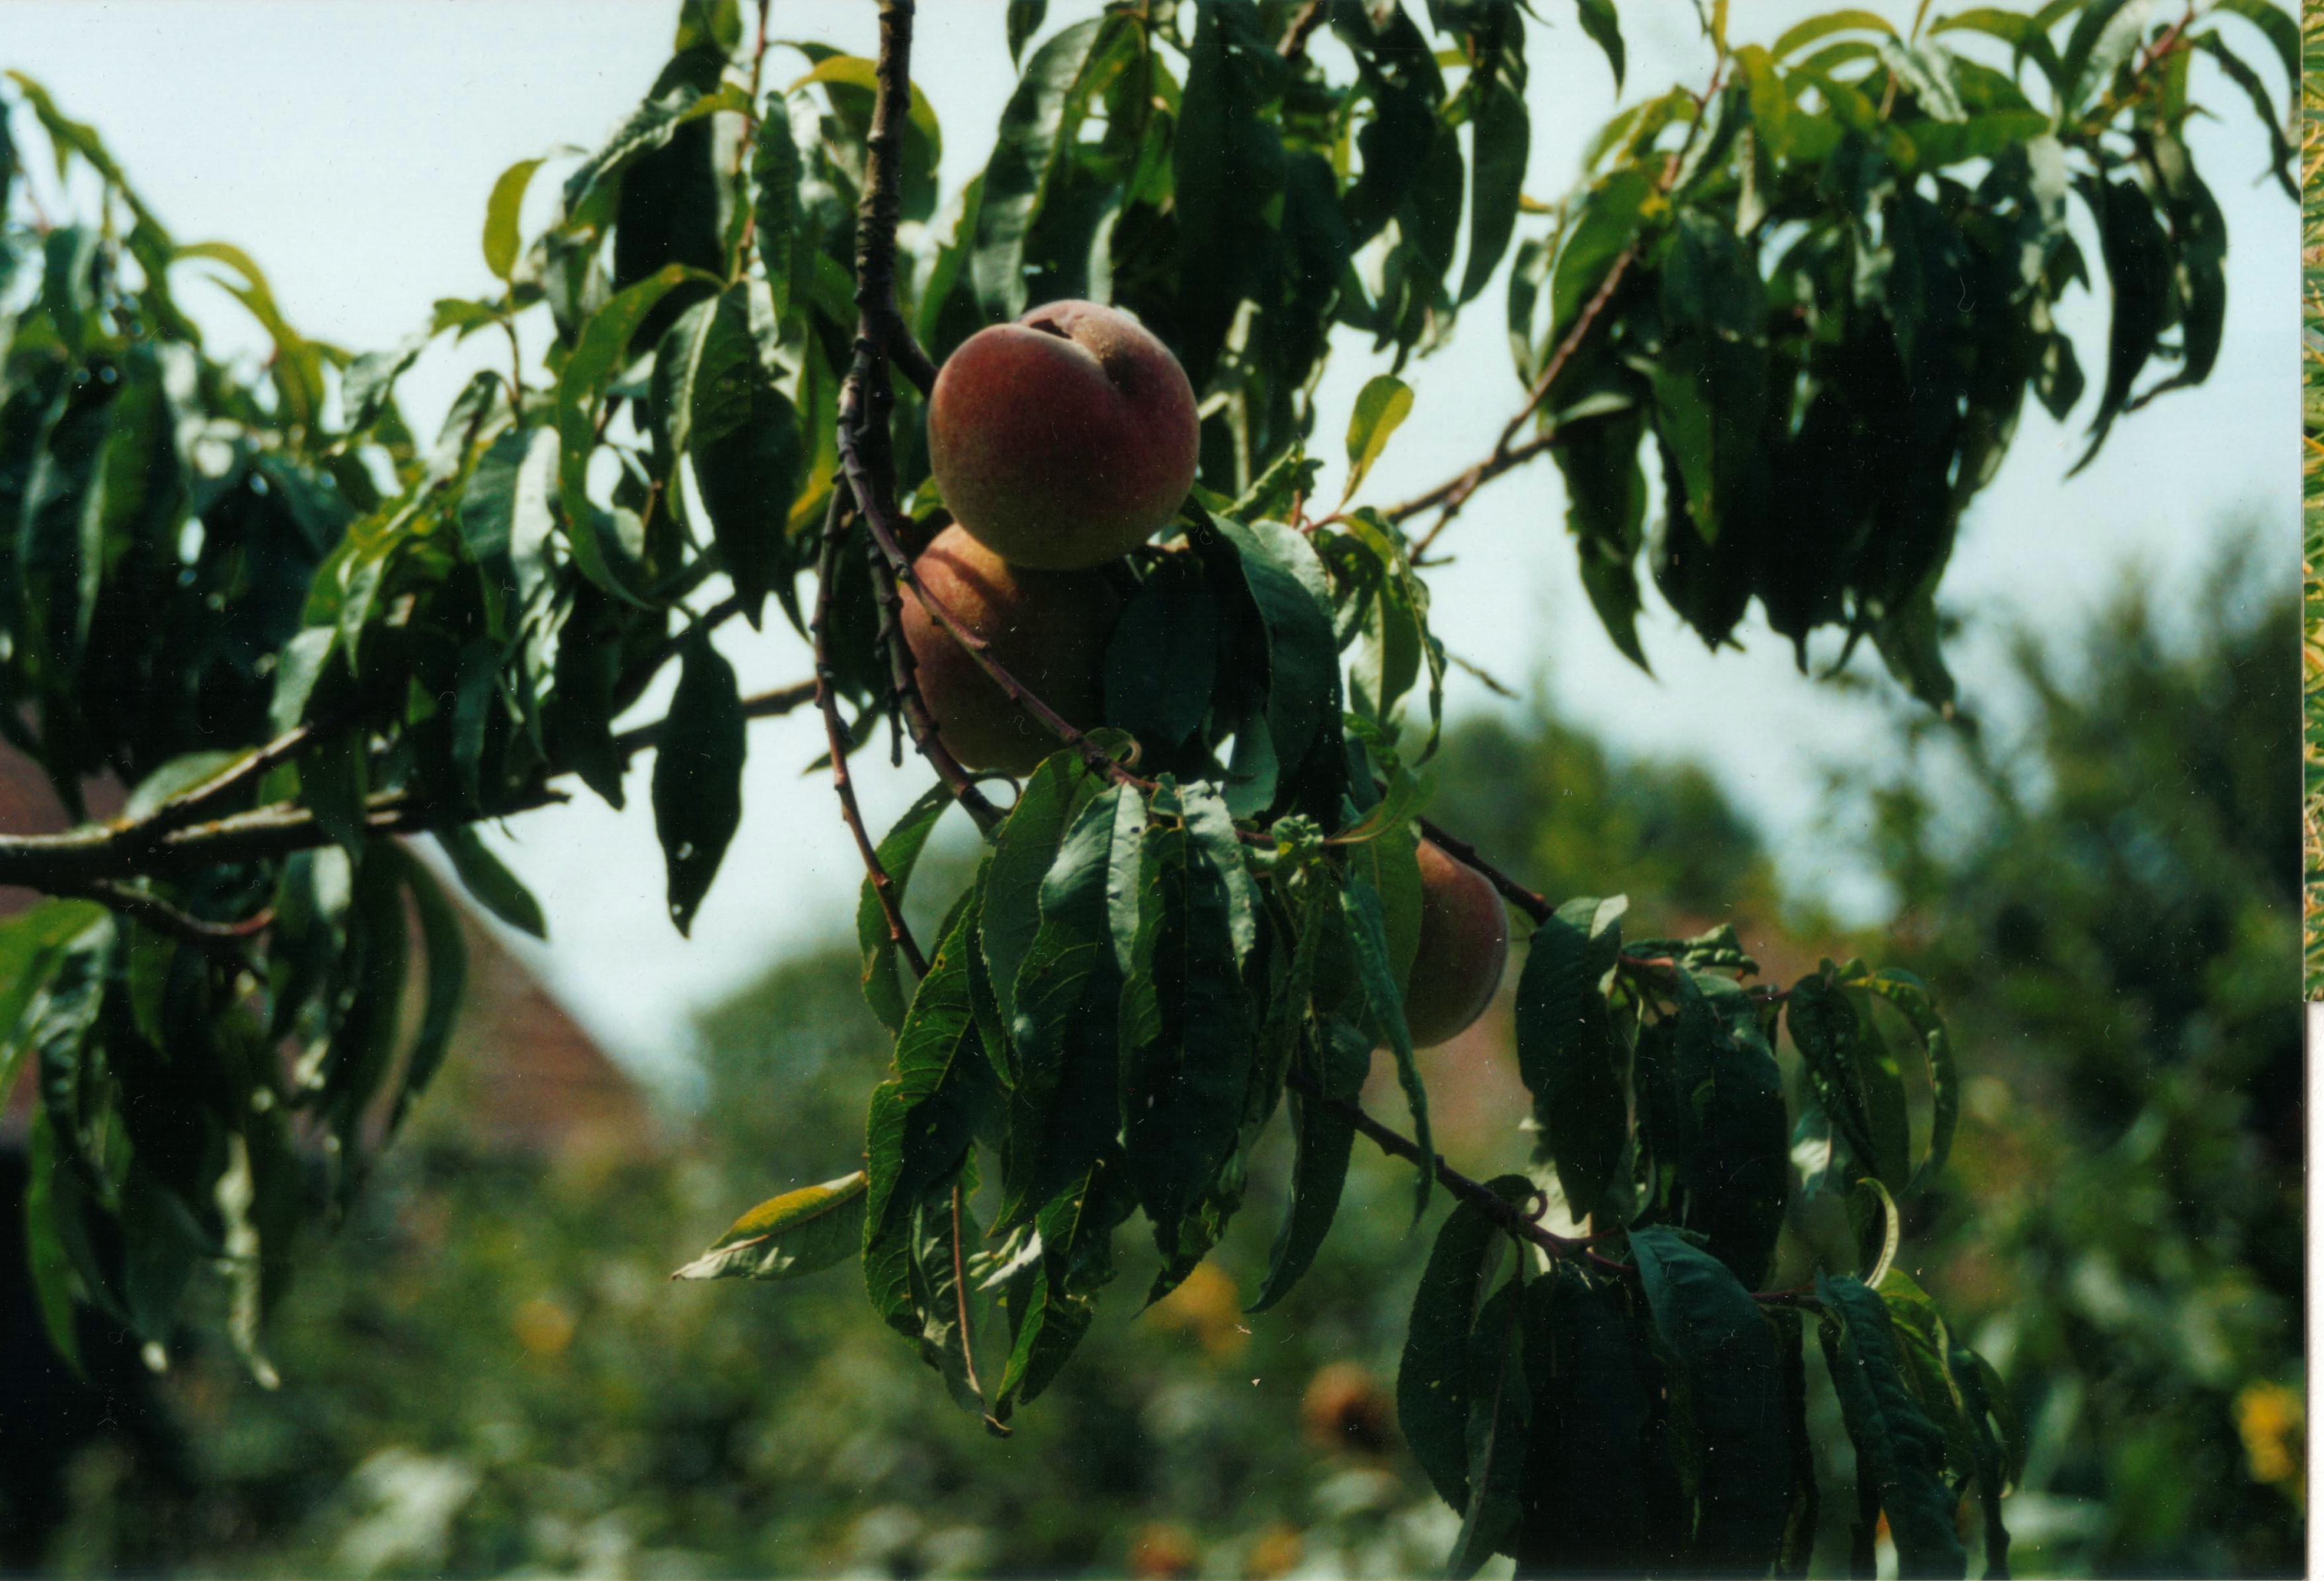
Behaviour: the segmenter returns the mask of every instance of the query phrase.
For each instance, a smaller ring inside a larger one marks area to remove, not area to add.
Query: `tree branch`
[[[815,656],[814,696],[825,723],[834,790],[887,924],[890,938],[918,977],[926,975],[928,964],[903,917],[892,881],[881,860],[862,818],[854,793],[848,762],[846,733],[839,712],[829,655],[828,631],[844,528],[843,494],[835,485],[826,510],[818,559],[818,588],[811,630]]]

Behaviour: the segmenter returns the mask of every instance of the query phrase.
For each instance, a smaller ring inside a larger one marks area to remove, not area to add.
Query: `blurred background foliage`
[[[861,1284],[843,1270],[788,1287],[668,1285],[664,1275],[722,1228],[733,1203],[847,1171],[884,1041],[856,994],[852,954],[788,959],[703,1022],[699,1107],[546,1156],[493,1146],[463,1084],[491,1050],[459,1059],[337,1238],[317,1246],[274,1326],[281,1388],[267,1393],[198,1325],[166,1379],[110,1378],[109,1426],[85,1425],[52,1521],[8,1561],[57,1571],[340,1575],[1408,1575],[1432,1571],[1452,1531],[1395,1432],[1386,1390],[1417,1272],[1404,1172],[1362,1152],[1325,1253],[1279,1313],[1239,1317],[1266,1263],[1285,1160],[1259,1170],[1261,1200],[1202,1273],[1155,1310],[1109,1309],[1052,1400],[1001,1449],[959,1413],[932,1408],[909,1350],[861,1318]],[[1984,634],[2015,655],[1981,733],[1906,710],[1859,757],[1883,774],[1834,773],[1831,825],[1891,886],[1894,920],[1855,942],[1924,973],[1947,1003],[1969,1075],[1963,1130],[1945,1186],[1914,1206],[1913,1269],[2009,1379],[2034,1446],[2011,1514],[2018,1574],[2296,1574],[2302,1556],[2301,1086],[2293,812],[2295,605],[2246,555],[2197,588],[2129,588],[2083,633]],[[1833,927],[1784,905],[1755,835],[1702,765],[1624,760],[1538,702],[1452,729],[1438,765],[1443,813],[1547,891],[1618,879],[1650,928],[1727,911],[1775,977]],[[1434,1055],[1447,1153],[1479,1173],[1523,1160],[1505,1013]]]

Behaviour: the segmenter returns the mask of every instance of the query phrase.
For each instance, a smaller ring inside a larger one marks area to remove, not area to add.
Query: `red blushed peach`
[[[1124,555],[1172,519],[1196,475],[1199,426],[1194,393],[1182,368],[1166,347],[1129,315],[1092,302],[1067,300],[1047,304],[1011,325],[991,327],[968,338],[943,365],[930,397],[927,424],[931,467],[946,507],[969,533],[1013,566],[1045,570],[1086,569]]]
[[[1429,1047],[1447,1041],[1473,1023],[1491,1003],[1505,970],[1508,947],[1508,921],[1502,901],[1489,880],[1425,839],[1416,848],[1422,887],[1422,906],[1417,944],[1405,998],[1406,1020],[1415,1047]]]
[[[1104,653],[1119,615],[1119,596],[1102,571],[1035,571],[1010,565],[955,524],[945,528],[915,560],[915,569],[926,588],[960,624],[991,643],[991,655],[1029,690],[1077,728],[1101,721]],[[1058,746],[1058,740],[1014,702],[907,587],[901,600],[900,623],[916,661],[918,682],[945,747],[968,768],[1022,775]]]

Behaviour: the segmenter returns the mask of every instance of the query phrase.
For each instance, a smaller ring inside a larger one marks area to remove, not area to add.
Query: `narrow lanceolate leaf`
[[[401,846],[384,842],[381,850],[393,852],[420,921],[427,964],[426,991],[420,1021],[390,1112],[389,1127],[392,1134],[440,1067],[447,1050],[464,994],[466,979],[466,947],[459,916],[432,874]]]
[[[752,153],[752,179],[755,185],[754,244],[764,268],[775,319],[779,324],[789,310],[794,267],[794,253],[798,215],[798,193],[801,177],[800,162],[781,94],[770,94],[759,124]]]
[[[741,819],[742,776],[747,748],[746,722],[741,707],[733,671],[704,634],[696,634],[687,645],[653,772],[651,795],[657,834],[666,856],[668,911],[681,934],[687,933]]]
[[[1654,1551],[1648,1541],[1649,1484],[1667,1469],[1658,1435],[1650,1431],[1655,1402],[1625,1316],[1618,1290],[1586,1280],[1570,1262],[1554,1266],[1526,1285],[1525,1299],[1525,1372],[1533,1396],[1526,1448],[1526,1489],[1516,1549],[1521,1574],[1612,1575],[1638,1568],[1641,1555]]]
[[[1776,1335],[1748,1292],[1723,1263],[1665,1226],[1631,1231],[1629,1243],[1658,1335],[1674,1363],[1673,1379],[1695,1444],[1698,1507],[1690,1554],[1691,1565],[1715,1573],[1762,1573],[1773,1561],[1784,1530],[1791,1463]]]
[[[1425,1088],[1419,1073],[1386,937],[1380,896],[1371,882],[1351,868],[1339,891],[1340,920],[1374,1036],[1386,1042],[1394,1053],[1398,1077],[1412,1117],[1416,1142],[1424,1159],[1434,1158]],[[1418,1170],[1416,1188],[1416,1217],[1425,1209],[1434,1181],[1434,1170],[1425,1165]]]
[[[2103,257],[2113,300],[2108,340],[2107,369],[2099,405],[2092,421],[2089,445],[2074,469],[2078,471],[2094,458],[2118,415],[2127,407],[2136,376],[2153,353],[2168,313],[2171,269],[2169,241],[2147,197],[2135,181],[2091,178],[2078,183],[2098,223]]]
[[[901,1027],[911,994],[901,980],[899,947],[885,908],[869,875],[860,888],[856,921],[864,996],[873,1012],[892,1032]],[[938,818],[952,801],[948,791],[939,783],[923,794],[881,839],[875,855],[890,881],[891,898],[899,912],[914,868]]]
[[[494,276],[503,281],[509,280],[518,258],[521,240],[520,220],[521,206],[532,177],[544,160],[536,158],[516,162],[505,170],[496,180],[487,201],[482,245],[484,262]]]
[[[1111,19],[1093,18],[1061,31],[1035,52],[1002,112],[992,156],[986,168],[971,268],[979,300],[990,314],[1010,319],[1026,310],[1025,240],[1040,211],[1060,146],[1070,144],[1090,89],[1081,85]]]
[[[1476,1207],[1457,1203],[1438,1234],[1415,1299],[1398,1374],[1397,1395],[1398,1424],[1415,1456],[1440,1495],[1456,1510],[1466,1510],[1469,1501],[1469,1422],[1476,1393],[1471,1375],[1471,1340],[1479,1311],[1495,1278],[1508,1262],[1512,1242]],[[1500,1176],[1488,1188],[1514,1205],[1532,1193],[1530,1183],[1519,1176]]]
[[[588,464],[596,448],[596,428],[603,399],[627,360],[632,337],[669,291],[689,282],[709,281],[702,273],[681,264],[671,264],[623,290],[589,319],[570,357],[558,374],[556,411],[560,448],[560,496],[575,565],[595,587],[632,602],[642,602],[631,571],[614,559],[586,495]]]
[[[1415,398],[1409,386],[1392,374],[1382,374],[1370,378],[1359,393],[1350,418],[1346,441],[1349,471],[1342,500],[1352,497],[1396,431],[1411,411]]]
[[[1626,68],[1626,51],[1613,0],[1576,0],[1580,24],[1584,33],[1599,45],[1608,60],[1618,92],[1621,89]]]
[[[788,526],[791,507],[800,492],[807,455],[796,411],[767,374],[751,323],[750,286],[739,283],[720,295],[710,312],[687,397],[687,451],[719,556],[750,620],[756,624],[763,598],[774,585],[789,543]]]
[[[0,925],[0,1106],[6,1104],[25,1052],[32,1046],[43,1020],[42,1008],[50,984],[73,949],[92,950],[99,929],[111,929],[110,914],[94,902],[73,900],[48,900]]]
[[[1459,299],[1463,304],[1479,295],[1489,282],[1514,232],[1530,147],[1530,122],[1521,90],[1506,80],[1496,80],[1481,97],[1473,125],[1473,170],[1469,251]]]
[[[703,1254],[672,1272],[672,1280],[746,1278],[772,1281],[794,1278],[835,1265],[859,1253],[866,1218],[868,1176],[860,1170],[834,1180],[787,1193],[761,1204],[737,1219]]]
[[[998,1086],[983,1049],[973,1004],[968,956],[975,948],[975,906],[960,906],[912,1000],[910,1010],[894,1045],[894,1074],[873,1092],[867,1128],[868,1187],[866,1246],[896,1227],[924,1195],[956,1175],[969,1152],[975,1131],[998,1101]]]
[[[1118,856],[1135,875],[1145,804],[1134,788],[1112,787],[1086,802],[1069,827],[1038,892],[1039,924],[1018,969],[1010,1032],[1015,1049],[1003,1171],[1003,1199],[997,1227],[1006,1232],[1035,1213],[1113,1146],[1120,1122],[1119,1041],[1123,973],[1115,945],[1111,901]],[[1122,886],[1135,916],[1135,879]]]
[[[1005,1423],[1016,1406],[1030,1401],[1047,1387],[1090,1327],[1100,1291],[1113,1275],[1111,1247],[1113,1231],[1134,1209],[1134,1198],[1121,1179],[1118,1163],[1100,1163],[1043,1207],[1035,1222],[1040,1257],[1023,1300],[1014,1341],[992,1401],[993,1417]]]
[[[1524,1332],[1520,1319],[1525,1285],[1514,1276],[1485,1299],[1470,1338],[1469,1372],[1471,1397],[1467,1441],[1469,1495],[1447,1571],[1457,1581],[1466,1581],[1496,1553],[1508,1551],[1522,1514],[1521,1497],[1527,1467],[1527,1429],[1532,1398],[1524,1364]]]
[[[1165,774],[1151,803],[1153,824],[1143,834],[1136,940],[1121,1003],[1121,1116],[1129,1173],[1166,1256],[1174,1253],[1178,1225],[1209,1185],[1235,1142],[1241,1119],[1253,1046],[1252,1019],[1241,983],[1228,871],[1241,877],[1240,854],[1230,844],[1222,861],[1216,840],[1196,838],[1177,785]]]
[[[1264,1311],[1283,1298],[1306,1271],[1327,1234],[1341,1198],[1354,1138],[1353,1122],[1343,1109],[1293,1093],[1289,1099],[1295,1151],[1288,1205],[1260,1290],[1247,1310]],[[1306,1040],[1305,1066],[1329,1098],[1354,1102],[1370,1067],[1370,1040],[1333,1017],[1324,1029]]]
[[[1578,1218],[1595,1213],[1623,1157],[1628,1118],[1614,1032],[1600,983],[1619,953],[1618,917],[1597,929],[1600,901],[1591,898],[1568,901],[1533,934],[1517,990],[1514,1016],[1519,1072],[1533,1096],[1539,1146],[1553,1161],[1570,1209]]]
[[[981,935],[983,952],[1002,1022],[1008,1024],[1015,1017],[1017,976],[1038,929],[1040,892],[1067,828],[1099,787],[1072,753],[1059,752],[1047,758],[1028,779],[995,839],[987,872]]]
[[[1857,1280],[1818,1277],[1818,1297],[1828,1310],[1821,1337],[1846,1427],[1858,1457],[1858,1478],[1873,1489],[1896,1546],[1901,1576],[1962,1576],[1966,1569],[1966,1554],[1954,1529],[1954,1497],[1943,1478],[1943,1436],[1911,1396],[1902,1374],[1893,1326],[1884,1302]]]
[[[1885,968],[1862,980],[1865,990],[1894,1005],[1903,1015],[1922,1042],[1931,1085],[1932,1104],[1929,1151],[1914,1170],[1905,1188],[1908,1194],[1924,1188],[1945,1165],[1958,1122],[1960,1105],[1960,1081],[1950,1037],[1927,987],[1915,975],[1899,968]]]
[[[1788,1188],[1787,1122],[1780,1071],[1757,1022],[1757,1010],[1733,981],[1708,974],[1681,974],[1676,1035],[1678,1065],[1701,1072],[1708,1083],[1690,1094],[1699,1123],[1696,1149],[1682,1172],[1685,1225],[1706,1234],[1710,1251],[1726,1263],[1746,1289],[1757,1289],[1766,1274],[1782,1225]]]
[[[435,830],[436,837],[471,897],[503,921],[538,938],[546,938],[546,921],[536,898],[482,841],[471,824],[455,824]]]

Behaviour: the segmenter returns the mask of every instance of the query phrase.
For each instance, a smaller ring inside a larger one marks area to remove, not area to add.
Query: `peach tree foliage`
[[[586,158],[521,161],[493,187],[482,234],[493,291],[445,300],[401,347],[359,356],[298,334],[246,255],[173,237],[87,127],[18,76],[0,117],[0,729],[78,814],[97,776],[130,788],[122,815],[60,837],[0,839],[0,877],[51,897],[0,929],[0,1090],[34,1088],[32,1272],[60,1349],[84,1306],[166,1347],[197,1275],[214,1269],[251,1365],[303,1227],[333,1218],[444,1055],[463,974],[453,906],[404,838],[430,836],[478,904],[537,932],[540,910],[471,828],[586,789],[619,806],[629,759],[647,747],[674,924],[688,927],[738,824],[748,720],[818,697],[839,758],[917,723],[892,616],[895,567],[937,520],[919,413],[930,358],[1045,300],[1086,296],[1132,310],[1181,359],[1204,404],[1202,480],[1165,540],[1128,563],[1102,719],[1003,798],[947,776],[875,846],[860,915],[866,997],[897,1038],[857,1173],[758,1207],[686,1272],[788,1278],[858,1257],[874,1307],[996,1431],[1049,1383],[1093,1318],[1120,1226],[1142,1215],[1166,1261],[1149,1300],[1185,1277],[1241,1204],[1251,1151],[1278,1123],[1295,1142],[1289,1203],[1254,1308],[1277,1300],[1327,1235],[1355,1138],[1430,1160],[1427,1102],[1401,1013],[1445,651],[1431,629],[1420,552],[1475,491],[1545,453],[1563,473],[1582,579],[1611,639],[1635,658],[1642,578],[1714,646],[1756,598],[1778,633],[1868,637],[1905,687],[1948,700],[1934,598],[1963,509],[1999,462],[2025,396],[2089,416],[2090,449],[2147,399],[2209,374],[2224,315],[2223,222],[2181,135],[2209,97],[2243,95],[2284,150],[2261,45],[2296,78],[2297,30],[2265,0],[2076,0],[1888,20],[1837,11],[1764,44],[1730,40],[1725,0],[1704,7],[1708,73],[1616,115],[1564,199],[1526,195],[1528,51],[1596,46],[1619,85],[1626,60],[1612,0],[1122,4],[1052,27],[1038,2],[993,10],[1021,69],[982,174],[940,202],[936,116],[904,76],[909,5],[883,6],[881,61],[767,37],[731,0],[686,0],[670,58],[632,116]],[[1517,994],[1517,1055],[1538,1142],[1534,1172],[1486,1182],[1416,1168],[1416,1207],[1453,1197],[1419,1285],[1398,1391],[1403,1432],[1462,1521],[1453,1569],[1513,1552],[1526,1568],[1801,1570],[1817,1524],[1803,1347],[1812,1333],[1858,1460],[1857,1561],[1883,1516],[1907,1571],[1963,1571],[1955,1507],[1974,1489],[1989,1569],[2006,1556],[1998,1503],[2023,1452],[2007,1396],[1895,1262],[1900,1207],[1943,1169],[1959,1087],[1943,1024],[1917,981],[1850,962],[1769,987],[1728,929],[1691,940],[1626,938],[1620,899],[1551,901],[1497,881],[1534,927]],[[1416,501],[1364,503],[1362,478],[1413,403],[1394,369],[1442,344],[1463,308],[1507,314],[1516,414],[1479,464]],[[894,909],[938,817],[958,800],[981,826],[983,859],[924,951]],[[710,633],[767,608],[816,643],[818,685],[745,698]],[[401,421],[395,381],[430,342],[507,343],[424,441]],[[180,299],[226,290],[272,341],[263,365],[212,353]],[[1316,374],[1342,326],[1387,363],[1347,414],[1316,410]],[[1376,1045],[1401,1077],[1407,1136],[1354,1102]],[[2077,349],[2052,311],[2078,286],[2107,300],[2105,345]],[[1316,494],[1328,431],[1346,424],[1346,494]],[[616,725],[673,665],[666,718]],[[527,233],[527,190],[555,180],[553,218]],[[519,355],[520,316],[545,319],[546,357]]]

